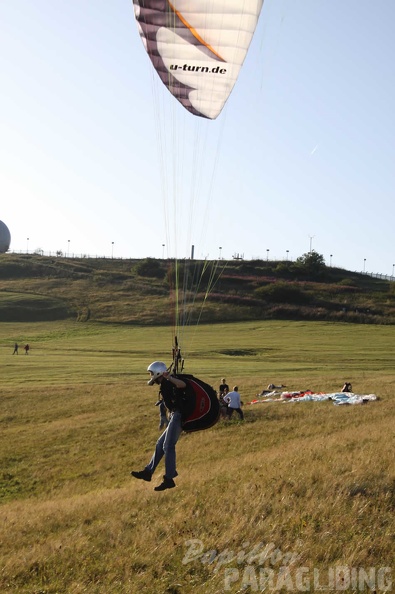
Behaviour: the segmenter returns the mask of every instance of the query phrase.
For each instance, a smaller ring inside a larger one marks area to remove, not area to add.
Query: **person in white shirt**
[[[224,396],[224,401],[228,403],[227,414],[228,418],[232,417],[234,410],[238,413],[241,419],[244,420],[244,416],[243,412],[241,408],[241,399],[240,395],[238,391],[238,386],[234,386],[232,391]]]

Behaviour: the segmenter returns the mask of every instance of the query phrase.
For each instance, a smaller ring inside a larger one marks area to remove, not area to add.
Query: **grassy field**
[[[0,398],[0,524],[0,591],[15,594],[162,594],[323,591],[360,592],[394,590],[395,502],[394,423],[395,407],[394,332],[391,326],[336,324],[316,322],[250,322],[199,327],[197,332],[185,337],[186,372],[193,373],[217,387],[224,375],[230,385],[238,384],[244,401],[245,421],[220,422],[208,431],[182,435],[177,447],[178,469],[177,488],[160,494],[152,490],[161,479],[162,465],[150,484],[130,478],[130,469],[140,469],[149,461],[158,433],[157,390],[147,386],[146,366],[154,359],[168,360],[172,337],[169,328],[139,328],[117,325],[82,324],[66,322],[2,323],[0,339],[1,387]],[[347,379],[358,393],[376,393],[381,400],[361,406],[334,406],[331,402],[246,404],[269,383],[282,383],[292,390],[338,391]],[[29,354],[12,355],[14,341],[32,346]]]

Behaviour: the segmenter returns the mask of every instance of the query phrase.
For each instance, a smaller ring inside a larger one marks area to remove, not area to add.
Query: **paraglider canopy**
[[[4,253],[7,252],[10,246],[11,241],[11,237],[10,232],[7,226],[0,219],[0,253]]]
[[[221,111],[234,86],[247,53],[263,4],[263,0],[204,0],[133,0],[136,18],[143,43],[152,62],[162,81],[183,106],[193,114],[214,120]]]

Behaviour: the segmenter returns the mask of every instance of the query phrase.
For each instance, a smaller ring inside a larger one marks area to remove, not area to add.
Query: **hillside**
[[[306,266],[306,262],[236,261],[205,262],[185,260],[178,264],[180,283],[187,287],[185,293],[192,324],[198,319],[202,322],[216,322],[266,319],[325,320],[360,323],[395,324],[395,284],[368,276],[322,265],[315,268]],[[171,301],[175,262],[171,260],[133,260],[48,257],[35,254],[28,255],[2,254],[0,258],[0,321],[38,321],[70,319],[128,324],[166,324],[171,322],[174,309]]]

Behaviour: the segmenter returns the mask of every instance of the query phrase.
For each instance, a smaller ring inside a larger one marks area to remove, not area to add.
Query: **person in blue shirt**
[[[238,386],[234,386],[233,391],[229,392],[228,394],[224,396],[224,401],[228,403],[227,415],[230,420],[235,410],[239,415],[242,421],[244,420],[244,416],[243,412],[241,408],[241,399],[240,395],[238,391]]]

